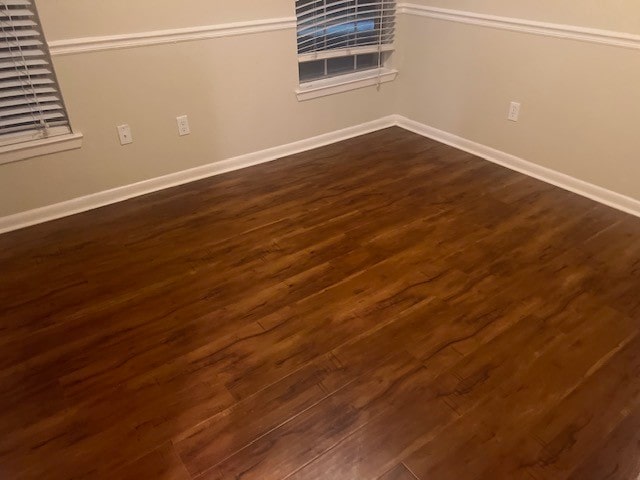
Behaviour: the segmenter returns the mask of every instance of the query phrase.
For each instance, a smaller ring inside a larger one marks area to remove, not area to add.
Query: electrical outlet
[[[514,122],[518,122],[520,112],[521,104],[517,102],[511,102],[510,105],[507,119]]]
[[[188,119],[187,115],[183,115],[185,116],[181,116],[177,117],[178,131],[180,136],[183,136],[188,135],[191,133]]]
[[[133,143],[133,139],[131,131],[130,126],[126,124],[118,126],[117,127],[121,145],[127,145]]]

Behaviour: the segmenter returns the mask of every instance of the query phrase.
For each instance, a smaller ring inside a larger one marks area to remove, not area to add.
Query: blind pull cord
[[[385,13],[385,0],[382,0],[380,16],[379,32],[378,47],[378,69],[377,84],[377,88],[379,91],[381,87],[382,73],[381,69],[382,67],[382,42]]]

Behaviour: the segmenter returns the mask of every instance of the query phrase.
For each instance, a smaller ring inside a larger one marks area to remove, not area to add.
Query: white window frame
[[[367,87],[374,86],[394,81],[399,71],[392,68],[382,67],[380,68],[360,71],[317,80],[303,83],[296,90],[296,94],[299,101],[304,101]]]
[[[0,146],[0,165],[19,161],[50,154],[82,148],[83,135],[78,132],[71,133],[32,140]]]

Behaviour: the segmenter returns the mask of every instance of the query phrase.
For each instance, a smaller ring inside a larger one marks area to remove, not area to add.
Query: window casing
[[[380,69],[386,64],[393,49],[395,25],[395,0],[296,0],[297,38],[300,84],[367,70]]]
[[[69,120],[55,73],[34,0],[0,0],[0,147],[43,139],[71,133]]]

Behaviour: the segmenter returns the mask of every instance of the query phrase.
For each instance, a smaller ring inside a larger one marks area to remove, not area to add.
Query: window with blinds
[[[363,70],[381,68],[385,63],[389,54],[393,51],[396,6],[394,0],[296,0],[297,24],[297,40],[300,78],[300,83]]]
[[[0,0],[0,146],[66,134],[71,132],[67,115],[39,19],[34,0]]]

